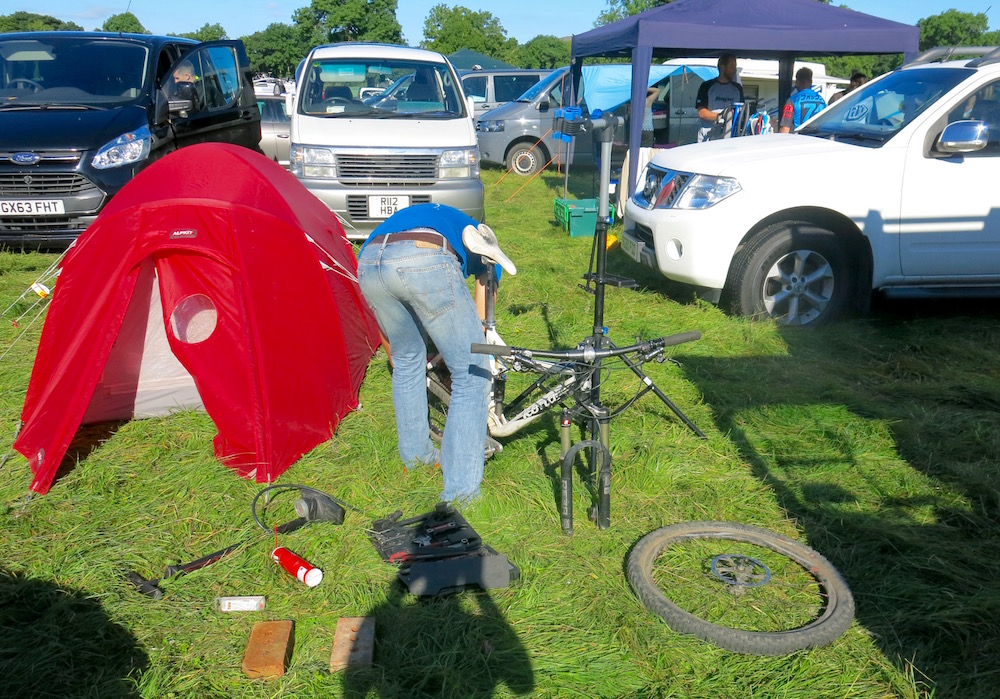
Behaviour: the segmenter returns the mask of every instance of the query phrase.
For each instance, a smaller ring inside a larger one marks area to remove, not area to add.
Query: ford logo
[[[41,158],[38,154],[27,152],[19,152],[11,155],[10,159],[14,164],[29,165],[33,165],[38,163]]]

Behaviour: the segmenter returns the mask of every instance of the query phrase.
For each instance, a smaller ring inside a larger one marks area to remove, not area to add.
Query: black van
[[[66,245],[84,231],[110,199],[144,166],[177,148],[198,142],[219,141],[238,144],[259,151],[260,117],[245,49],[241,41],[198,42],[180,38],[93,32],[28,32],[0,34],[0,245],[33,246]]]

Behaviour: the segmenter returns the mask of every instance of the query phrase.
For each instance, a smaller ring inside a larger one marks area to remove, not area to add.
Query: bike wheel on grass
[[[629,582],[645,606],[660,617],[675,631],[689,633],[731,651],[756,655],[780,655],[829,644],[845,632],[853,620],[855,605],[850,589],[834,566],[819,553],[800,543],[764,529],[730,522],[688,522],[664,527],[644,536],[629,554],[626,565]]]

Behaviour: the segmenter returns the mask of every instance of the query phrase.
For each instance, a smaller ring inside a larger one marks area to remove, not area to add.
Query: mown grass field
[[[612,251],[610,271],[637,278],[640,290],[609,288],[605,321],[618,343],[699,328],[704,338],[668,351],[676,363],[646,365],[650,377],[709,437],[701,441],[650,394],[611,422],[613,461],[611,528],[601,532],[584,517],[591,495],[579,482],[575,490],[576,532],[570,539],[561,533],[558,514],[559,435],[555,413],[510,439],[487,465],[482,498],[464,512],[484,540],[518,565],[522,577],[508,588],[421,601],[407,594],[367,539],[366,526],[398,508],[408,516],[431,510],[442,485],[437,470],[404,473],[396,451],[389,372],[383,352],[373,358],[361,394],[362,408],[345,418],[333,439],[307,455],[278,480],[319,488],[355,506],[342,526],[318,524],[284,536],[283,543],[326,571],[322,585],[308,590],[268,560],[272,543],[255,529],[248,506],[261,486],[236,477],[212,458],[213,423],[204,413],[188,412],[95,432],[97,446],[66,471],[48,494],[23,503],[31,475],[23,458],[14,454],[0,471],[0,695],[70,697],[613,697],[654,698],[995,697],[1000,676],[1000,470],[1000,312],[993,302],[879,303],[872,314],[808,333],[730,317]],[[674,632],[638,602],[624,576],[625,556],[644,534],[662,525],[693,520],[726,520],[761,526],[804,542],[831,560],[851,585],[857,604],[856,621],[833,645],[780,657],[741,656]],[[552,199],[562,195],[563,177],[553,172],[529,183],[486,169],[488,219],[521,272],[504,280],[498,305],[499,331],[510,345],[569,348],[592,331],[594,298],[578,287],[592,251],[589,238],[570,238],[553,220]],[[0,448],[9,448],[20,413],[42,322],[29,326],[22,303],[0,319]],[[294,619],[296,643],[288,673],[276,681],[249,680],[239,667],[254,622]],[[327,669],[338,617],[376,617],[375,665],[368,671],[330,674]],[[160,602],[141,596],[124,579],[128,569],[156,578],[164,567],[246,540],[245,548],[210,567],[166,582]],[[54,261],[51,254],[1,253],[0,304],[5,309]],[[263,612],[223,614],[212,607],[220,595],[266,595]],[[618,372],[602,394],[614,401],[636,385]],[[570,179],[571,195],[592,196],[592,178],[587,173]],[[275,522],[295,517],[287,497],[268,509]]]

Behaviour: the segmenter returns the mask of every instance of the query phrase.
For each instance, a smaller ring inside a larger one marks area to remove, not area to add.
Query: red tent
[[[183,148],[146,167],[116,196],[65,257],[47,315],[22,414],[22,428],[13,446],[29,459],[34,475],[31,490],[46,493],[78,427],[83,423],[155,415],[202,405],[217,426],[215,456],[243,476],[270,483],[308,450],[330,438],[341,417],[357,406],[359,389],[368,362],[378,344],[377,325],[358,288],[356,259],[336,217],[283,168],[249,149],[223,144],[202,144]]]

